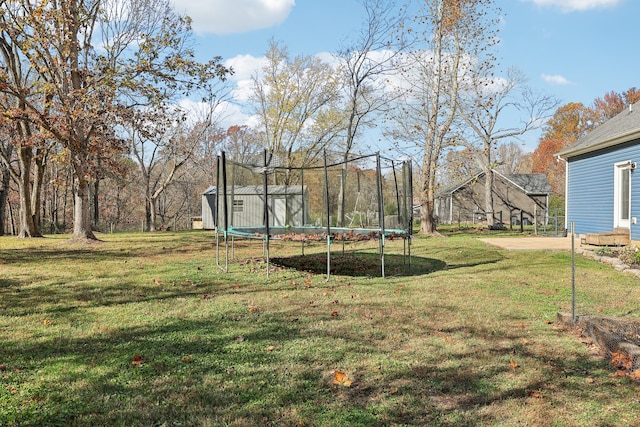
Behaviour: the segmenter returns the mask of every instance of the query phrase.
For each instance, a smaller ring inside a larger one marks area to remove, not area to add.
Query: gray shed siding
[[[202,211],[201,215],[202,221],[202,228],[206,230],[211,230],[215,229],[214,216],[214,212],[216,200],[215,192],[212,192],[210,188],[202,194]]]
[[[568,223],[574,222],[576,234],[607,232],[613,231],[614,226],[614,181],[615,163],[630,161],[640,163],[640,139],[629,143],[579,156],[569,158],[567,172],[567,217]],[[631,179],[631,216],[640,219],[640,169],[632,170]],[[630,234],[631,240],[640,240],[640,224],[631,224]]]
[[[306,187],[294,186],[271,185],[268,187],[269,195],[268,199],[269,221],[270,226],[301,226],[309,223],[309,195]],[[264,186],[237,186],[227,188],[227,215],[229,227],[258,227],[264,225]],[[211,187],[202,195],[202,220],[204,229],[215,229],[214,214],[216,199],[216,187]],[[219,227],[224,228],[224,211],[223,198],[221,194],[218,212],[218,221]]]

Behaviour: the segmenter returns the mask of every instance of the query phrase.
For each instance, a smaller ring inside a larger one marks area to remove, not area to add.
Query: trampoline
[[[376,241],[378,245],[381,277],[385,277],[384,252],[386,240],[404,240],[404,255],[407,260],[407,268],[411,270],[411,243],[413,223],[411,162],[382,158],[379,153],[354,156],[335,160],[337,156],[324,152],[322,163],[297,166],[281,161],[278,156],[265,150],[260,156],[262,161],[250,160],[245,156],[243,160],[231,159],[223,151],[217,160],[217,173],[213,211],[216,236],[216,263],[227,271],[230,257],[229,248],[234,255],[234,239],[257,239],[263,241],[268,277],[270,272],[270,241],[299,242],[304,256],[305,242],[326,242],[327,250],[326,281],[331,277],[331,248],[333,242],[344,242],[354,242]],[[223,268],[220,252],[221,243],[225,251]]]

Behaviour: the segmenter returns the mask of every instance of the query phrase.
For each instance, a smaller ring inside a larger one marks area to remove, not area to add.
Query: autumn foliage
[[[596,127],[619,113],[631,104],[640,101],[640,91],[634,87],[620,94],[614,91],[609,92],[602,97],[595,99],[592,107],[587,107],[580,103],[572,102],[559,107],[547,123],[544,134],[541,138],[538,147],[531,153],[532,167],[532,173],[545,173],[555,195],[564,196],[565,190],[565,163],[557,159],[556,154],[586,135]]]

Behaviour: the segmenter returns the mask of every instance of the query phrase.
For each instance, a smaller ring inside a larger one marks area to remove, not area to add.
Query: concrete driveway
[[[520,238],[516,237],[510,238],[480,238],[479,240],[494,246],[509,250],[571,250],[571,236],[567,237],[524,237]],[[580,247],[580,239],[576,237],[575,242],[575,246],[576,248]]]

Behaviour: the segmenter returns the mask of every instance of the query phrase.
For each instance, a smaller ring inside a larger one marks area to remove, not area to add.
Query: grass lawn
[[[403,241],[387,241],[387,279],[376,277],[375,242],[350,243],[333,245],[335,267],[348,274],[336,274],[326,283],[323,267],[314,266],[311,254],[326,249],[322,244],[308,245],[302,259],[299,244],[272,242],[273,267],[267,279],[260,242],[237,241],[227,274],[216,265],[215,235],[205,232],[100,235],[102,242],[84,246],[70,242],[67,235],[28,240],[0,236],[0,426],[309,426],[612,426],[640,424],[640,387],[626,377],[617,377],[614,368],[578,337],[554,324],[557,311],[570,311],[570,252],[509,252],[482,244],[473,235],[462,233],[439,239],[414,238],[411,275],[404,266]],[[639,317],[640,280],[578,255],[576,273],[578,313]],[[317,273],[284,266],[294,264]]]

